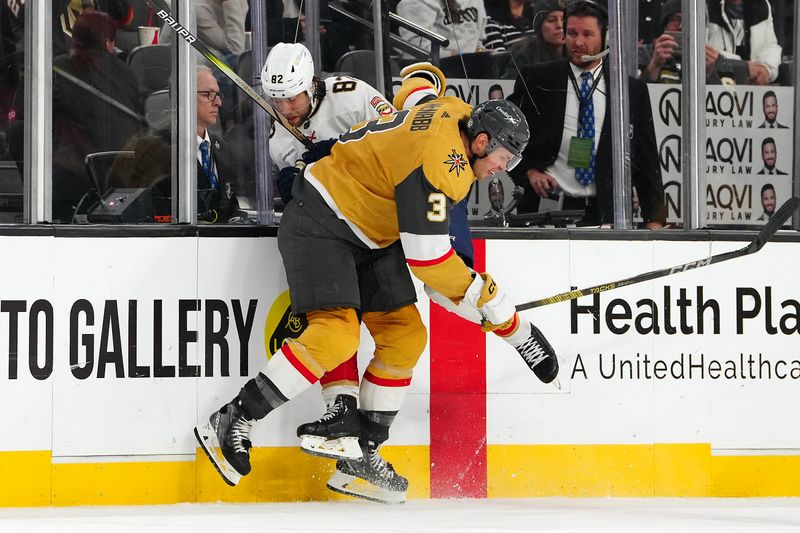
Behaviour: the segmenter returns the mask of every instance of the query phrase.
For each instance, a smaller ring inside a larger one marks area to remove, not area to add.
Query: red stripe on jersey
[[[428,260],[424,260],[406,259],[407,265],[414,267],[423,267],[432,266],[443,262],[455,253],[452,246],[446,253],[438,258]]]
[[[518,313],[514,313],[512,324],[508,328],[504,329],[498,329],[493,332],[499,336],[504,337],[509,335],[513,333],[518,324]]]
[[[437,94],[435,88],[431,86],[420,86],[410,91],[408,96],[420,91],[431,91],[435,94]]]
[[[280,348],[286,358],[292,365],[309,383],[313,384],[317,382],[318,378],[307,368],[299,360],[290,349],[288,344],[285,344]]]
[[[487,494],[486,402],[486,336],[477,325],[464,320],[440,306],[432,303],[430,309],[430,493],[432,498],[485,498]],[[474,261],[477,272],[485,269],[485,240],[474,240]]]
[[[411,382],[411,378],[397,379],[382,378],[370,373],[369,371],[366,371],[363,378],[372,383],[379,386],[388,387],[400,387],[409,386]]]

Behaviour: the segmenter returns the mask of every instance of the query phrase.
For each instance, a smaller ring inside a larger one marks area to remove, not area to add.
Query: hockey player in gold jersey
[[[333,147],[331,155],[309,165],[293,187],[294,200],[285,209],[278,237],[295,313],[307,313],[309,327],[296,339],[288,340],[256,377],[245,383],[238,396],[211,415],[208,422],[195,427],[196,437],[227,483],[233,485],[250,472],[250,429],[254,423],[316,382],[322,374],[350,357],[359,344],[359,311],[376,344],[375,351],[360,385],[363,459],[347,462],[340,488],[363,479],[382,490],[374,499],[386,502],[404,502],[407,484],[378,453],[411,382],[413,370],[427,342],[426,330],[415,305],[416,294],[407,269],[448,301],[450,309],[481,322],[485,331],[494,331],[515,347],[541,381],[550,382],[557,378],[558,366],[556,354],[538,329],[521,320],[507,296],[488,274],[472,272],[452,250],[448,233],[450,205],[466,197],[473,182],[510,168],[518,162],[530,136],[522,112],[508,101],[490,101],[473,108],[455,97],[440,97],[406,110],[353,126]],[[406,99],[431,90],[431,82],[414,77],[400,91]]]

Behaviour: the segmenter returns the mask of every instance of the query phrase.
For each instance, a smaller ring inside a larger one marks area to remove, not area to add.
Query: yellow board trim
[[[800,496],[800,456],[712,456],[710,444],[616,445],[491,445],[487,451],[487,497],[781,497]],[[202,451],[198,450],[194,461],[168,462],[52,463],[51,451],[0,452],[0,507],[93,505],[138,505],[189,502],[259,502],[341,500],[349,498],[327,491],[325,484],[334,467],[333,461],[307,455],[295,447],[255,448],[252,453],[253,473],[232,489],[222,481]],[[430,458],[428,446],[387,446],[382,451],[398,472],[410,479],[408,499],[426,499],[430,497]]]

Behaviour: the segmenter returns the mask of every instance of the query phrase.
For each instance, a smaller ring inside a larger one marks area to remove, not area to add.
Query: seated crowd
[[[80,221],[95,199],[86,194],[103,195],[84,160],[89,153],[109,152],[148,153],[146,164],[134,165],[115,176],[114,187],[153,188],[151,193],[162,200],[161,212],[170,213],[172,147],[168,115],[171,62],[154,66],[156,54],[144,56],[139,49],[174,42],[172,29],[156,32],[162,23],[144,0],[96,0],[77,2],[57,0],[53,8],[53,196],[53,220],[65,223]],[[521,107],[538,104],[524,82],[538,65],[560,59],[569,64],[570,36],[564,19],[572,4],[583,0],[397,0],[389,4],[398,15],[449,40],[432,62],[440,61],[445,74],[451,77],[481,77],[479,70],[490,73],[485,77],[518,81],[512,96]],[[198,72],[198,180],[212,193],[201,202],[201,221],[242,220],[256,190],[251,102],[219,70],[202,68]],[[707,84],[775,85],[783,81],[782,48],[775,30],[775,17],[769,0],[707,0],[705,59]],[[656,0],[641,10],[638,80],[648,83],[680,83],[682,68],[682,17],[680,0]],[[23,88],[19,59],[21,55],[22,14],[4,7],[0,21],[3,30],[0,86],[0,159],[16,161],[21,173]],[[196,0],[196,35],[234,68],[250,60],[252,14],[248,0]],[[369,48],[372,36],[334,15],[327,1],[321,3],[322,71],[338,73],[337,62],[349,50]],[[266,19],[268,44],[303,41],[306,28],[303,1],[269,0]],[[550,164],[536,163],[514,179],[527,190],[521,209],[535,209],[539,197],[547,197],[554,187],[569,190],[558,177],[542,178],[549,166],[554,173],[563,154],[557,149]],[[391,28],[406,42],[429,51],[431,42],[405,27]],[[577,188],[577,203],[584,207],[586,198],[600,194],[600,180]],[[638,184],[644,211],[654,213],[653,220],[661,221],[661,207],[649,205],[648,183]],[[477,53],[492,69],[475,69],[462,59]],[[596,146],[602,149],[603,118],[596,118]],[[343,4],[368,19],[370,10],[355,2]],[[398,63],[407,64],[423,59],[396,52]],[[603,18],[598,53],[606,48]],[[251,81],[252,63],[242,77]],[[596,103],[595,112],[606,108],[605,102]],[[209,107],[201,121],[200,107]],[[203,154],[203,140],[211,153]],[[605,84],[601,75],[594,84]]]

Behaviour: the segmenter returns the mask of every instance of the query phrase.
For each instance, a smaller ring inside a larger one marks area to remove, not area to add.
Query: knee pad
[[[297,341],[304,346],[308,354],[326,371],[332,370],[348,359],[357,351],[360,341],[360,326],[355,309],[349,308],[335,308],[331,309],[311,311],[307,312],[308,326],[304,332],[298,337]]]

